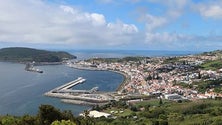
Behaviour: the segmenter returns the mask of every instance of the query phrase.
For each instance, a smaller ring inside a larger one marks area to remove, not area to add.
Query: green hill
[[[20,62],[29,62],[33,61],[38,62],[60,62],[64,59],[73,59],[77,57],[66,52],[61,51],[57,52],[51,51],[41,50],[30,48],[16,47],[12,47],[10,48],[4,48],[0,49],[0,61]]]

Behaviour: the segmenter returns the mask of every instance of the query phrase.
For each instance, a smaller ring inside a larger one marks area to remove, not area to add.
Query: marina
[[[62,102],[76,104],[93,105],[97,105],[104,104],[114,99],[113,96],[112,97],[110,93],[101,92],[97,93],[98,89],[98,87],[93,87],[92,89],[88,90],[77,90],[71,89],[76,85],[84,83],[87,80],[81,77],[78,77],[78,78],[72,81],[60,86],[55,88],[50,91],[45,93],[44,95],[47,96],[51,97],[60,98]]]
[[[56,92],[60,92],[60,91],[69,89],[78,84],[85,82],[86,80],[81,77],[78,77],[77,79],[67,83],[52,90],[51,92],[54,92],[52,93]]]

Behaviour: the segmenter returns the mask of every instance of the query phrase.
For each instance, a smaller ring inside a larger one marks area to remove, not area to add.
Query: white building
[[[99,111],[94,110],[89,112],[89,117],[91,117],[98,118],[103,116],[106,117],[106,118],[111,116],[111,114],[103,112],[99,112]]]
[[[165,99],[172,100],[182,100],[183,98],[179,95],[175,93],[173,94],[166,94],[164,95]]]

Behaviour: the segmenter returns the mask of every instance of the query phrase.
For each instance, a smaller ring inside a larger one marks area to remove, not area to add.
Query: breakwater
[[[123,89],[126,84],[129,83],[130,79],[130,77],[127,73],[117,70],[113,70],[102,68],[92,67],[88,66],[84,66],[76,64],[69,64],[68,66],[75,69],[84,70],[99,71],[107,71],[114,72],[120,74],[124,76],[124,79],[119,85],[116,89],[117,92],[122,92]]]
[[[83,77],[78,77],[77,79],[67,83],[52,90],[50,91],[54,93],[54,92],[58,92],[64,90],[69,89],[78,84],[82,83],[86,81],[86,79],[81,78]]]
[[[77,85],[86,81],[86,79],[79,77],[77,79],[67,83],[49,91],[44,94],[46,96],[58,98],[62,99],[62,102],[75,104],[94,105],[106,103],[113,99],[113,98],[110,94],[103,92],[105,93],[100,92],[99,94],[97,93],[96,92],[98,88],[96,87],[95,87],[90,90],[75,90],[71,89],[72,87]]]

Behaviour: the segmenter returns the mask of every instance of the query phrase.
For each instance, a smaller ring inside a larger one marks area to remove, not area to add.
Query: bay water
[[[121,75],[113,72],[105,71],[97,71],[79,70],[68,67],[64,65],[50,65],[35,67],[43,70],[43,73],[29,72],[24,70],[25,66],[24,64],[12,63],[0,62],[0,114],[3,115],[9,114],[12,115],[22,115],[26,114],[35,115],[38,111],[38,107],[42,104],[48,104],[60,109],[61,110],[71,110],[76,116],[84,110],[89,109],[90,107],[78,105],[68,104],[62,103],[59,99],[55,98],[47,97],[42,94],[56,87],[76,79],[79,77],[83,77],[87,81],[79,86],[75,86],[79,89],[84,89],[88,90],[94,87],[99,87],[99,90],[104,91],[114,91],[123,80],[125,78]]]
[[[88,109],[91,107],[79,105],[67,104],[60,102],[60,99],[56,98],[47,97],[43,95],[46,92],[57,87],[73,80],[79,77],[82,77],[86,79],[86,82],[80,85],[75,86],[74,88],[87,90],[98,86],[100,91],[115,91],[124,79],[124,77],[120,74],[108,71],[96,71],[80,70],[71,68],[64,65],[48,65],[36,67],[44,71],[41,73],[29,72],[24,70],[25,66],[24,64],[12,63],[4,62],[0,62],[0,115],[4,115],[8,114],[13,115],[22,115],[26,114],[35,115],[38,111],[38,107],[42,104],[48,104],[60,109],[61,110],[71,110],[76,116],[83,111]],[[66,50],[69,52],[78,57],[78,59],[85,59],[98,57],[107,58],[119,57],[132,56],[147,56],[151,57],[158,56],[173,56],[193,54],[199,53],[200,52],[178,51],[139,51],[121,50],[117,51],[109,50]]]

